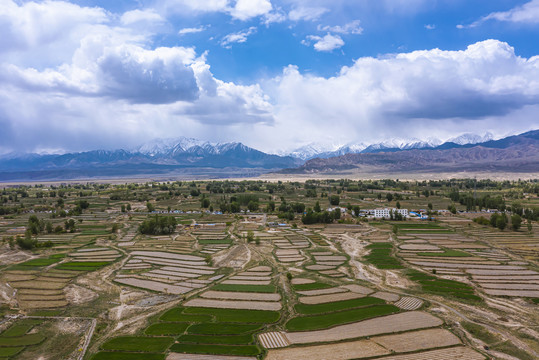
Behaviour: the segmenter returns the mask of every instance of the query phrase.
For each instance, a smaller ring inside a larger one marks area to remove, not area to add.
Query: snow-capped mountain
[[[336,144],[324,144],[310,143],[294,150],[290,152],[281,152],[280,155],[286,155],[294,157],[303,160],[307,160],[315,157],[319,157],[323,156],[323,154],[329,157],[337,155],[331,155],[340,151],[340,149],[344,149],[348,145]]]
[[[454,138],[449,139],[447,142],[452,142],[458,144],[458,145],[475,144],[486,142],[494,139],[494,137],[491,132],[486,132],[483,136],[475,134],[470,133],[466,133]]]
[[[413,138],[408,139],[400,138],[389,139],[382,142],[378,142],[369,144],[359,143],[351,143],[340,146],[324,146],[316,144],[310,144],[299,148],[291,152],[281,154],[288,155],[303,160],[308,160],[316,158],[320,158],[324,159],[349,154],[388,152],[393,152],[401,150],[424,149],[435,148],[446,145],[445,148],[451,144],[463,145],[472,144],[477,144],[493,140],[493,135],[488,132],[484,136],[468,133],[450,139],[445,142],[435,138],[428,138],[424,140]]]
[[[442,143],[439,139],[429,138],[426,142],[418,139],[390,139],[383,142],[370,144],[360,143],[351,143],[340,146],[323,146],[315,144],[306,145],[286,154],[290,156],[305,160],[316,158],[329,158],[349,154],[368,153],[372,152],[391,151],[414,149],[419,149],[432,147],[436,147]]]
[[[207,142],[199,140],[193,138],[183,137],[177,138],[155,139],[133,149],[134,152],[138,152],[145,155],[151,156],[164,155],[169,154],[175,151],[185,151],[195,146],[201,146],[208,143]]]

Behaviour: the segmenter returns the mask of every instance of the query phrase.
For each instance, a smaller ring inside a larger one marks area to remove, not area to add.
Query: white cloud
[[[321,16],[329,11],[326,7],[305,7],[301,6],[294,9],[289,12],[289,19],[293,21],[298,21],[302,20],[309,21],[313,21],[319,19]]]
[[[247,29],[239,32],[229,34],[224,37],[221,42],[221,46],[225,47],[230,48],[231,44],[236,43],[244,43],[247,41],[248,37],[255,33],[256,33],[257,29],[256,27],[251,27]]]
[[[0,7],[0,59],[8,57],[13,60],[23,62],[27,65],[37,67],[41,64],[54,64],[59,60],[68,60],[79,45],[81,37],[93,31],[97,31],[110,22],[110,16],[104,9],[81,7],[64,1],[25,2],[20,5],[11,0],[2,0]]]
[[[168,12],[181,12],[187,10],[198,12],[223,12],[229,9],[229,0],[163,0],[158,0],[158,4],[164,8]]]
[[[522,23],[529,24],[535,24],[539,23],[539,0],[533,0],[525,4],[503,12],[494,12],[487,15],[483,17],[477,21],[467,26],[460,25],[462,26],[459,28],[470,27],[474,27],[478,26],[487,21],[492,20],[500,21],[505,22]]]
[[[264,19],[263,21],[266,26],[268,26],[272,23],[281,23],[287,20],[287,15],[283,11],[281,8],[278,8],[273,11],[269,12],[264,15]]]
[[[341,26],[340,25],[334,26],[323,26],[319,25],[318,28],[319,31],[323,31],[336,33],[343,34],[362,34],[363,30],[360,20],[355,20],[351,22]]]
[[[237,0],[237,1],[234,7],[230,12],[233,17],[241,20],[245,20],[262,15],[267,14],[272,10],[272,3],[268,0]]]
[[[428,24],[424,25],[425,29],[429,30],[433,30],[436,29],[436,25],[432,24]]]
[[[153,9],[148,9],[144,10],[134,9],[136,10],[129,11],[125,13],[121,16],[121,23],[124,25],[128,25],[144,23],[162,23],[166,20]]]
[[[404,53],[378,58],[360,58],[351,67],[343,67],[338,75],[328,78],[301,74],[296,67],[287,67],[280,78],[276,79],[273,88],[267,90],[275,103],[276,128],[280,129],[283,136],[282,143],[298,140],[296,131],[300,131],[304,139],[323,138],[329,134],[346,134],[346,141],[369,141],[405,135],[412,137],[444,136],[463,130],[480,132],[486,129],[507,130],[528,129],[537,124],[535,116],[531,115],[539,106],[539,56],[527,59],[516,56],[512,47],[505,43],[493,39],[471,45],[464,51],[445,51],[437,49]],[[518,113],[519,123],[509,120]],[[290,130],[283,131],[288,126]]]
[[[207,28],[207,26],[198,26],[200,27],[188,28],[184,28],[179,30],[178,33],[181,37],[183,35],[197,33],[205,31]]]
[[[333,35],[328,33],[328,34],[322,37],[314,35],[309,35],[306,40],[302,41],[303,45],[309,46],[313,41],[314,43],[313,47],[316,51],[323,52],[330,52],[336,49],[341,48],[345,44],[341,37],[337,35]]]

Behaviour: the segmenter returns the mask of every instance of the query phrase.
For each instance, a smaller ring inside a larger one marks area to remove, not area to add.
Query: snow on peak
[[[148,142],[136,148],[135,151],[136,151],[149,156],[164,155],[169,153],[179,148],[184,151],[185,151],[195,146],[200,146],[205,144],[206,142],[192,138],[182,137],[177,138],[155,139]]]
[[[488,132],[483,135],[483,136],[475,134],[470,133],[466,133],[461,135],[460,136],[449,139],[448,142],[452,142],[461,145],[472,144],[476,144],[486,142],[494,139],[492,133]]]

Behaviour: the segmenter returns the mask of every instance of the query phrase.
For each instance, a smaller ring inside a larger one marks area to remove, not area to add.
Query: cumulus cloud
[[[221,12],[226,11],[229,7],[229,0],[206,0],[202,1],[198,0],[158,0],[158,5],[164,8],[170,12],[179,12],[183,11],[188,10],[196,12]]]
[[[272,9],[272,3],[268,0],[237,0],[235,5],[230,12],[233,17],[241,20],[245,20],[262,15],[269,13]]]
[[[492,20],[504,22],[520,23],[529,24],[535,24],[539,23],[539,0],[533,0],[523,5],[518,6],[507,11],[499,12],[494,12],[487,15],[467,26],[463,25],[457,26],[459,28],[472,27],[476,27],[482,24],[487,21]]]
[[[74,50],[78,47],[83,36],[104,27],[110,23],[110,16],[105,10],[98,8],[81,7],[64,1],[24,2],[19,4],[11,0],[3,0],[0,9],[0,58],[10,58],[28,66],[37,67],[44,64],[51,65],[71,58]]]
[[[0,26],[8,29],[16,24],[26,42],[16,48],[7,48],[0,55],[0,125],[2,129],[0,154],[11,150],[30,151],[45,149],[87,150],[98,147],[116,148],[144,141],[148,136],[161,137],[174,133],[209,138],[207,124],[229,126],[240,123],[246,124],[271,123],[273,119],[269,100],[258,85],[240,85],[215,79],[206,63],[205,54],[198,56],[193,47],[152,47],[152,33],[148,33],[146,27],[130,26],[141,21],[160,21],[153,11],[129,12],[117,17],[100,9],[89,9],[73,5],[49,1],[37,4],[31,3],[15,5],[3,14]],[[50,36],[48,47],[53,48],[52,43],[68,44],[50,66],[36,59],[37,66],[27,66],[26,58],[37,58],[34,54],[46,53],[43,48],[33,44],[33,37]],[[33,28],[62,18],[65,7],[75,14],[80,13],[80,20],[85,19],[86,23],[62,24],[60,31],[52,24],[41,33]],[[32,14],[36,22],[17,23],[17,19],[28,7],[38,13]],[[10,54],[20,54],[20,59]]]
[[[424,25],[425,29],[429,30],[433,30],[436,29],[436,25],[432,24],[428,24]]]
[[[207,26],[201,26],[197,27],[185,28],[179,30],[178,33],[181,37],[183,35],[197,33],[205,31],[207,28]]]
[[[363,28],[359,25],[361,24],[360,20],[355,20],[351,22],[344,25],[330,26],[323,26],[319,25],[318,28],[319,31],[324,31],[342,34],[354,34],[358,35],[363,33]]]
[[[256,27],[251,27],[247,29],[239,32],[229,34],[224,37],[221,42],[221,46],[228,48],[230,48],[232,43],[244,43],[247,41],[248,37],[256,33],[257,29]]]
[[[328,34],[322,37],[314,35],[307,36],[306,40],[302,41],[303,45],[309,46],[313,41],[314,43],[313,47],[316,51],[323,52],[330,52],[336,49],[341,48],[345,44],[341,37],[337,35],[333,35],[328,33]]]
[[[270,13],[273,8],[270,0],[236,0],[234,1],[228,0],[159,0],[158,1],[167,13],[182,13],[183,11],[202,12],[216,12],[227,13],[235,19],[243,21]]]
[[[294,9],[289,12],[289,19],[293,21],[298,21],[302,20],[307,21],[313,21],[319,19],[321,16],[329,11],[329,9],[322,7],[308,7],[302,6]]]
[[[339,133],[348,135],[351,139],[367,141],[373,137],[397,136],[400,132],[420,137],[451,133],[464,125],[471,131],[492,127],[496,129],[503,128],[508,116],[539,105],[539,56],[527,59],[516,56],[512,47],[505,43],[493,39],[471,45],[464,51],[445,51],[437,49],[392,55],[379,58],[360,58],[351,67],[343,67],[337,76],[327,78],[301,74],[297,67],[288,67],[276,82],[276,88],[271,93],[275,98],[277,123],[285,126],[285,119],[298,119],[295,127],[309,132],[308,136],[315,138],[336,133],[331,129],[339,129]],[[518,125],[528,129],[535,121],[532,116]]]
[[[165,19],[153,9],[139,10],[141,9],[134,9],[136,10],[129,11],[125,13],[121,16],[121,23],[124,25],[128,25],[144,23],[160,23],[165,22]]]
[[[198,97],[198,88],[193,71],[188,65],[192,59],[189,52],[182,48],[158,48],[152,51],[126,45],[117,48],[107,49],[103,55],[98,61],[99,71],[97,75],[101,94],[115,98],[129,101],[135,103],[165,104],[180,101],[192,101]]]

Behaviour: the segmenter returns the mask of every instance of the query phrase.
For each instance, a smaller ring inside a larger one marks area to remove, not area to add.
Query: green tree
[[[321,212],[321,207],[319,202],[318,200],[315,204],[314,208],[314,212],[319,213]]]
[[[246,239],[248,243],[253,242],[255,240],[254,233],[253,231],[249,230],[247,234]]]
[[[32,233],[30,229],[26,230],[25,235],[24,237],[18,237],[17,239],[17,243],[22,249],[26,250],[30,250],[36,246],[37,244],[37,239],[32,238]]]
[[[511,216],[511,227],[514,231],[518,231],[520,228],[522,223],[522,219],[520,215],[516,214],[515,214]]]
[[[490,224],[492,227],[496,227],[497,222],[499,215],[498,213],[493,213],[490,218]]]
[[[201,201],[201,207],[204,208],[208,208],[210,205],[210,200],[208,198],[204,197]]]
[[[177,223],[175,216],[162,216],[154,215],[156,216],[151,216],[142,222],[139,227],[138,230],[140,233],[150,235],[166,235],[174,233]]]
[[[505,214],[502,214],[498,216],[496,223],[496,227],[501,230],[503,231],[507,226],[507,220]]]
[[[48,221],[46,224],[46,232],[49,234],[53,232],[53,227],[52,222]]]
[[[339,208],[335,208],[334,213],[333,211],[333,216],[335,220],[339,220],[341,217],[341,209]]]
[[[340,197],[337,195],[331,195],[329,201],[330,199],[330,204],[334,206],[338,206],[340,202]]]
[[[259,207],[259,203],[254,201],[249,201],[248,205],[247,206],[248,210],[252,212],[258,211]]]
[[[353,207],[353,211],[355,216],[358,217],[360,213],[360,207],[356,205],[356,206]]]
[[[391,193],[387,193],[386,196],[387,201],[390,202],[393,200],[393,195]]]
[[[148,201],[146,205],[148,212],[150,212],[150,213],[154,211],[155,211],[155,209],[154,205],[150,202]]]
[[[397,209],[401,209],[401,205],[399,201],[396,202],[396,207]]]

